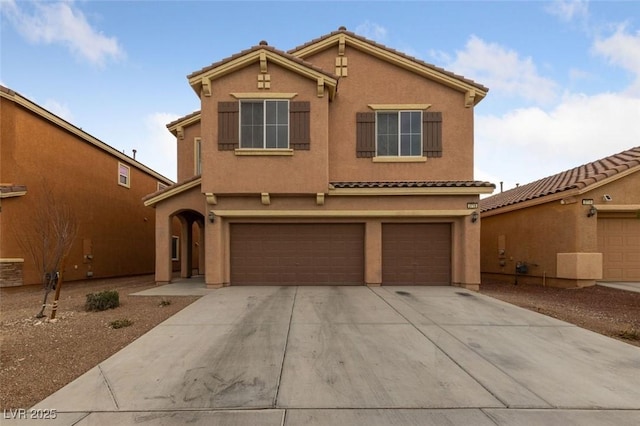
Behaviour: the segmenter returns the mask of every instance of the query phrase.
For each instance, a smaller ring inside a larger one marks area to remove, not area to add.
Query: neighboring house
[[[276,284],[332,284],[373,285],[388,284],[453,285],[477,289],[480,282],[479,257],[480,224],[477,220],[479,195],[493,192],[494,184],[473,180],[474,106],[485,97],[488,89],[479,84],[403,54],[341,28],[285,53],[264,42],[188,75],[189,83],[202,102],[200,110],[167,125],[178,141],[178,184],[147,197],[145,204],[156,208],[156,281],[167,282],[171,280],[171,217],[179,217],[183,225],[181,246],[182,276],[190,276],[194,254],[208,286]],[[202,242],[193,254],[194,238]]]
[[[155,248],[155,216],[142,202],[142,197],[150,192],[169,186],[173,182],[111,147],[10,89],[0,86],[1,141],[0,152],[0,287],[41,283],[42,277],[26,247],[19,240],[38,244],[39,238],[37,232],[42,216],[45,201],[52,198],[58,203],[71,207],[79,227],[78,233],[67,260],[64,281],[84,279],[88,277],[110,277],[153,272]]]
[[[594,285],[596,280],[619,281],[640,281],[640,146],[486,198],[480,201],[482,221],[481,266],[483,279],[504,280],[562,287],[569,287]]]

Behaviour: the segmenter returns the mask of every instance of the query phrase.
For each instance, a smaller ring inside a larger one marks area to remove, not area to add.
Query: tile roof
[[[167,124],[166,127],[169,128],[177,124],[190,118],[195,117],[201,113],[201,112],[202,111],[198,110],[191,113],[181,117]]]
[[[485,92],[489,92],[488,88],[472,80],[456,74],[406,54],[369,39],[347,30],[345,27],[341,27],[338,30],[312,40],[289,50],[288,53],[292,54],[309,46],[318,43],[337,34],[344,34],[382,49],[399,56],[417,63],[421,65],[472,85]]]
[[[638,146],[611,156],[538,180],[486,198],[480,201],[481,212],[488,211],[572,189],[582,189],[626,170],[640,166],[640,146]]]
[[[338,81],[338,76],[291,54],[268,45],[266,42],[260,42],[260,44],[239,52],[229,57],[225,58],[199,70],[192,73],[187,76],[187,79],[190,79],[220,66],[235,59],[243,56],[258,50],[267,50],[273,52],[305,67],[326,75]]]
[[[330,184],[335,188],[415,188],[438,187],[445,187],[449,188],[458,187],[484,187],[495,188],[495,185],[489,182],[481,181],[390,181],[386,182],[331,182]]]

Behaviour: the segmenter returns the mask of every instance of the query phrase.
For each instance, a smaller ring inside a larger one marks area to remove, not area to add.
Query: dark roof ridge
[[[327,71],[313,64],[291,54],[282,50],[277,49],[272,46],[264,44],[259,44],[247,49],[245,49],[230,56],[215,62],[197,71],[195,71],[187,75],[187,80],[216,68],[230,61],[258,50],[268,50],[284,57],[292,61],[326,75],[336,80],[340,78],[333,73]]]
[[[449,76],[463,81],[478,88],[483,91],[488,92],[489,88],[473,80],[444,69],[433,64],[424,61],[375,41],[359,35],[351,31],[347,31],[345,27],[340,27],[340,29],[331,32],[325,35],[321,36],[287,51],[287,53],[292,54],[302,49],[338,34],[345,34],[364,42],[365,42],[382,49],[410,60],[434,70],[445,74]]]

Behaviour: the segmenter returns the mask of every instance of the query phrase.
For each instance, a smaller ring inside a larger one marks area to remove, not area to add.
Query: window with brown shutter
[[[222,151],[227,150],[233,150],[239,147],[239,102],[218,102],[218,149]]]
[[[290,148],[297,150],[310,150],[310,102],[306,101],[293,101],[289,103],[290,125]]]
[[[426,157],[442,157],[442,112],[424,112],[423,114],[423,152]]]
[[[375,120],[376,114],[373,112],[360,112],[356,114],[356,154],[358,158],[370,158],[376,156],[375,125]]]

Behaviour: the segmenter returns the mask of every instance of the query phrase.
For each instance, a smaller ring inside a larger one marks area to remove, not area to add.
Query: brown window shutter
[[[356,131],[356,154],[358,158],[369,158],[374,157],[376,153],[375,132],[375,112],[360,112],[356,114],[356,122],[357,126]]]
[[[290,130],[290,148],[297,150],[310,150],[310,102],[306,101],[298,101],[296,102],[290,102],[289,108]]]
[[[233,150],[239,147],[239,102],[218,102],[218,149],[222,151],[225,150]]]
[[[423,154],[427,157],[442,157],[442,112],[429,112],[425,111],[423,114]]]

